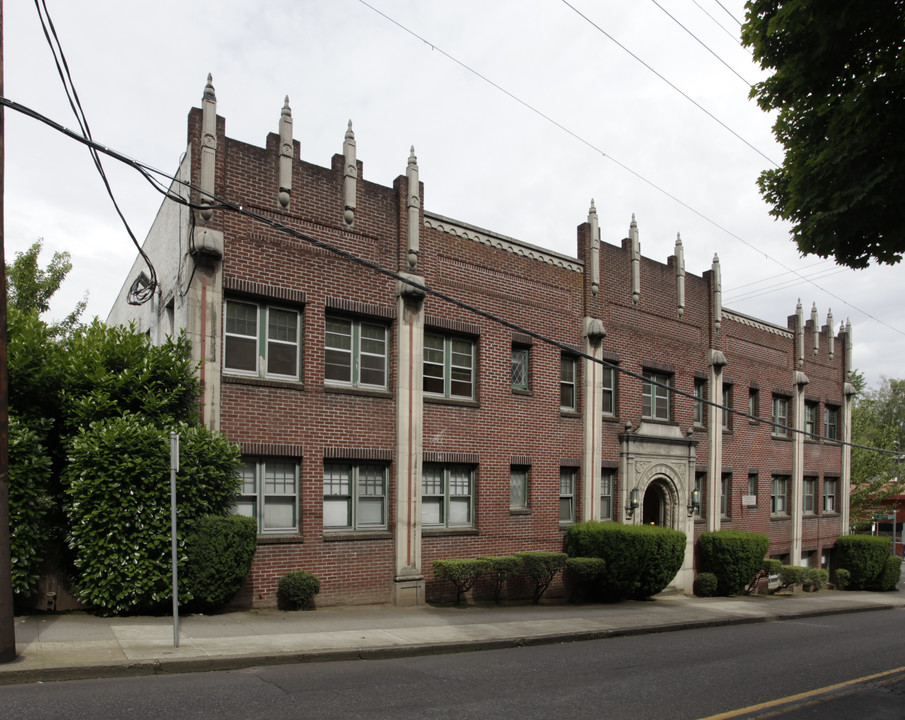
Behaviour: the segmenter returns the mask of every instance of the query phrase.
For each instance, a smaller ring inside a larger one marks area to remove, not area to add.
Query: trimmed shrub
[[[595,588],[605,570],[606,564],[602,558],[574,557],[569,557],[566,562],[565,573],[572,585],[572,599],[574,600],[581,596],[588,598],[593,597]]]
[[[763,565],[764,557],[769,549],[769,541],[766,535],[734,530],[720,530],[703,532],[698,543],[701,571],[714,573],[718,580],[718,594],[726,596],[737,594],[744,591]]]
[[[711,597],[716,595],[718,586],[718,579],[716,575],[710,572],[700,572],[696,577],[694,581],[693,588],[694,595],[700,597]]]
[[[287,573],[279,580],[277,591],[279,609],[290,610],[303,610],[311,607],[314,599],[320,590],[320,580],[314,575],[302,570],[298,570]]]
[[[187,560],[185,572],[187,589],[191,599],[190,606],[197,611],[208,612],[222,608],[233,598],[247,578],[250,571],[257,544],[257,524],[254,518],[231,515],[227,516],[205,516],[196,521],[185,542]]]
[[[780,575],[782,567],[782,564],[780,560],[771,558],[765,558],[763,561],[762,567],[767,575]]]
[[[828,572],[822,568],[806,568],[802,578],[802,583],[804,591],[810,591],[815,592],[819,591],[825,587],[828,581]]]
[[[487,569],[488,565],[486,557],[474,559],[437,559],[432,564],[432,569],[437,579],[450,581],[456,588],[457,594],[454,605],[461,605],[464,594],[473,587],[474,583]]]
[[[890,539],[886,537],[862,535],[849,535],[837,538],[835,555],[839,568],[844,568],[850,572],[849,590],[875,590],[884,571],[886,560],[890,555]]]
[[[517,572],[521,567],[521,561],[516,557],[512,555],[506,556],[481,556],[476,559],[485,563],[486,567],[484,574],[490,576],[495,583],[493,595],[493,599],[495,603],[499,603],[502,586],[505,580]]]
[[[781,584],[781,588],[785,588],[803,584],[805,575],[808,568],[797,566],[783,565],[780,572]]]
[[[144,416],[128,414],[120,418],[94,423],[79,432],[70,445],[69,463],[64,472],[68,502],[66,509],[71,528],[68,539],[77,572],[76,597],[103,615],[158,612],[166,609],[166,603],[172,599],[169,443],[169,432],[150,423]],[[191,528],[194,521],[204,515],[229,513],[241,482],[236,472],[241,453],[221,435],[197,425],[180,424],[175,427],[180,436],[180,470],[177,476],[177,533]],[[187,558],[184,546],[179,548],[180,596],[190,599],[183,572]]]
[[[890,555],[886,559],[883,569],[877,581],[875,588],[880,591],[896,591],[901,573],[902,558],[897,556]]]
[[[838,568],[835,572],[835,583],[837,588],[841,590],[845,590],[850,586],[851,578],[851,573],[847,570],[843,568]]]
[[[664,527],[644,525],[634,526],[610,522],[587,521],[570,526],[566,533],[564,545],[567,555],[574,557],[596,557],[604,559],[605,563],[599,586],[605,600],[614,601],[625,598],[642,599],[660,592],[671,582],[682,565],[686,542],[684,533]]]
[[[539,551],[528,551],[515,554],[520,561],[524,572],[535,581],[535,588],[533,598],[534,604],[539,604],[540,599],[551,583],[557,573],[565,568],[568,557],[566,553]]]

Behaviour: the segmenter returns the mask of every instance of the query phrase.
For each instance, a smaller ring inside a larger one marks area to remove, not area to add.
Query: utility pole
[[[0,105],[0,663],[12,662],[16,656],[11,567],[11,557],[9,515],[8,402],[7,299],[4,240],[4,209],[5,125],[4,108]],[[4,96],[3,75],[3,6],[0,0],[0,96]]]

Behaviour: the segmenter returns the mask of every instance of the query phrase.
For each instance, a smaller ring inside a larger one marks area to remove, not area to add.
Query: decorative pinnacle
[[[682,246],[682,242],[680,233],[678,232],[677,231],[676,244],[677,247]]]
[[[411,166],[417,166],[417,158],[415,154],[414,146],[412,145],[410,149],[410,155],[408,159],[408,164]]]
[[[215,92],[214,88],[212,84],[212,74],[209,73],[207,77],[207,83],[205,87],[203,96],[205,99],[216,100],[215,96]]]
[[[345,134],[345,139],[349,140],[354,139],[354,134],[352,128],[352,123],[351,119],[349,119],[346,133]]]
[[[289,103],[289,98],[287,94],[284,101],[284,105],[281,112],[281,115],[287,117],[291,117],[291,111]]]

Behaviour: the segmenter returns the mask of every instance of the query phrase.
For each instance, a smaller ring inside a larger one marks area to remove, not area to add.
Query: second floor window
[[[358,530],[378,530],[387,528],[386,466],[381,465],[342,463],[324,463],[324,490],[323,522],[325,531]]]
[[[529,508],[529,471],[527,467],[520,467],[512,466],[510,476],[510,509],[515,510],[524,510]]]
[[[776,437],[787,437],[789,433],[788,425],[789,413],[789,401],[788,397],[778,395],[774,395],[772,404],[773,422],[772,435]]]
[[[573,357],[563,355],[561,361],[561,410],[577,411],[577,360]]]
[[[642,393],[642,418],[668,421],[671,417],[671,392],[666,388],[672,385],[672,376],[661,372],[645,371]]]
[[[704,402],[706,390],[706,381],[700,378],[695,378],[693,392],[695,399],[693,408],[693,422],[695,426],[704,426],[705,422],[705,404]]]
[[[333,318],[327,317],[325,327],[325,339],[324,348],[325,358],[324,375],[326,383],[366,388],[386,389],[387,385],[387,328],[382,325],[341,318]]]
[[[722,403],[723,407],[722,412],[722,429],[725,431],[731,431],[731,421],[732,413],[729,411],[732,406],[732,386],[724,383],[722,390]]]
[[[614,520],[613,509],[613,498],[615,479],[615,470],[611,469],[602,469],[601,475],[600,520]]]
[[[438,527],[472,527],[474,523],[474,470],[470,466],[433,464],[425,463],[422,473],[422,524],[423,528]]]
[[[786,515],[788,512],[788,496],[789,478],[786,476],[775,476],[772,478],[771,501],[771,515]]]
[[[529,390],[529,349],[525,347],[513,346],[512,351],[511,376],[511,385],[513,390]]]
[[[804,514],[813,514],[816,512],[815,505],[815,501],[817,482],[816,478],[804,478],[803,483],[803,498],[802,509]]]
[[[825,513],[833,513],[837,512],[837,505],[836,501],[837,497],[837,485],[838,481],[835,479],[825,479],[824,484],[824,500],[823,509]]]
[[[244,375],[270,377],[281,379],[297,380],[299,376],[299,355],[300,313],[293,310],[228,299],[225,304],[223,366],[226,372]]]
[[[604,416],[613,417],[616,413],[616,378],[617,372],[615,367],[602,366],[602,412]]]
[[[472,341],[456,337],[426,334],[424,338],[423,369],[423,389],[425,394],[442,397],[464,399],[475,399],[475,346]]]
[[[818,423],[819,403],[807,402],[805,404],[805,418],[804,429],[807,435],[813,437],[818,434]]]
[[[562,467],[560,470],[560,512],[559,519],[561,523],[571,523],[576,521],[576,514],[577,469],[570,467]]]
[[[825,408],[825,434],[828,440],[837,441],[840,439],[839,432],[839,407],[827,405]]]

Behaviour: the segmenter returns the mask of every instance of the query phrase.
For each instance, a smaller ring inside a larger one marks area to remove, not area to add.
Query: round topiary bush
[[[718,584],[718,578],[714,573],[706,572],[700,572],[696,577],[694,581],[693,588],[694,595],[698,597],[711,597],[716,595]]]
[[[850,571],[844,568],[838,568],[835,572],[835,582],[837,589],[844,590],[849,587],[851,580],[851,575]]]
[[[320,580],[312,574],[302,570],[298,570],[285,574],[278,583],[278,604],[281,609],[290,610],[297,610],[309,608],[320,589]]]

